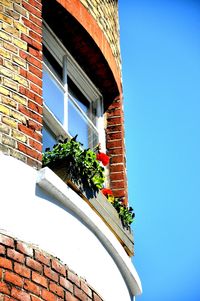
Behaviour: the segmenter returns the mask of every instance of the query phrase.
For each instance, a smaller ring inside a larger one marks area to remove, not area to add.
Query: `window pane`
[[[62,90],[50,74],[45,68],[43,71],[43,96],[45,103],[48,107],[53,113],[58,120],[63,124],[64,120],[64,93]]]
[[[45,125],[43,125],[42,133],[43,135],[43,149],[42,151],[44,152],[46,148],[50,147],[52,150],[53,145],[57,143],[56,141],[56,137],[54,137],[54,136],[50,129]]]
[[[68,123],[69,135],[74,136],[78,134],[78,142],[79,140],[83,144],[85,148],[92,147],[94,147],[98,142],[98,136],[97,132],[88,122],[78,109],[69,98],[68,109],[69,114]]]

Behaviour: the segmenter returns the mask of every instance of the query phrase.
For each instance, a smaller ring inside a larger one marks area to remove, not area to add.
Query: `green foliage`
[[[73,137],[75,138],[69,139],[65,139],[65,141],[57,144],[53,146],[52,150],[46,149],[43,155],[43,166],[47,166],[51,168],[60,162],[65,166],[66,178],[70,179],[81,188],[85,189],[90,188],[97,191],[102,188],[105,179],[104,172],[104,168],[100,164],[100,163],[96,158],[96,153],[90,149],[83,150],[81,143],[76,141],[77,136]]]
[[[135,213],[133,213],[133,209],[132,207],[128,207],[124,205],[122,199],[118,198],[115,198],[113,203],[112,203],[114,207],[117,211],[122,222],[124,227],[128,229],[130,228],[130,226],[134,219],[135,215]]]

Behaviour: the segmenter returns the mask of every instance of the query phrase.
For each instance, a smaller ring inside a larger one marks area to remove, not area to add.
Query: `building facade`
[[[101,150],[109,155],[110,161],[107,170],[106,185],[112,189],[114,196],[123,198],[125,206],[128,201],[125,157],[123,101],[121,78],[121,66],[119,42],[118,3],[114,0],[0,0],[0,73],[1,77],[0,94],[0,181],[1,185],[0,212],[0,300],[57,301],[62,300],[73,301],[80,300],[129,301],[142,292],[140,280],[130,258],[133,254],[133,239],[131,231],[124,228],[115,210],[101,193],[90,200],[76,192],[47,167],[42,167],[42,153],[46,147],[51,147],[58,141],[78,134],[78,138],[85,148],[94,148],[97,144],[101,144]]]

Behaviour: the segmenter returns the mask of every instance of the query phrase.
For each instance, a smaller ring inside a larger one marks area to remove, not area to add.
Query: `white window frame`
[[[51,129],[53,129],[53,133],[57,140],[65,138],[70,136],[68,132],[68,96],[76,107],[87,120],[88,124],[94,128],[97,131],[102,151],[106,151],[105,140],[104,119],[103,114],[104,110],[103,105],[103,100],[102,95],[82,69],[50,28],[44,20],[43,25],[43,43],[44,45],[57,61],[63,69],[63,84],[61,85],[56,77],[45,62],[43,62],[44,66],[48,71],[57,83],[64,91],[64,120],[63,125],[59,122],[51,110],[47,106],[44,102],[43,117],[44,123]],[[72,98],[73,98],[68,92],[67,78],[68,74],[74,83],[80,90],[90,103],[93,101],[96,102],[96,127],[92,122],[81,109]]]

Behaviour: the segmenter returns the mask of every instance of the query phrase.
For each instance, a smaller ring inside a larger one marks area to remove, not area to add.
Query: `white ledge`
[[[123,277],[130,292],[133,296],[138,295],[142,293],[141,281],[134,267],[126,253],[112,232],[108,228],[98,215],[90,208],[87,203],[83,201],[81,197],[77,194],[69,187],[52,171],[47,167],[46,167],[38,171],[37,183],[40,187],[57,200],[63,205],[74,213],[78,218],[84,222],[87,226],[96,236],[110,254],[117,265]]]

